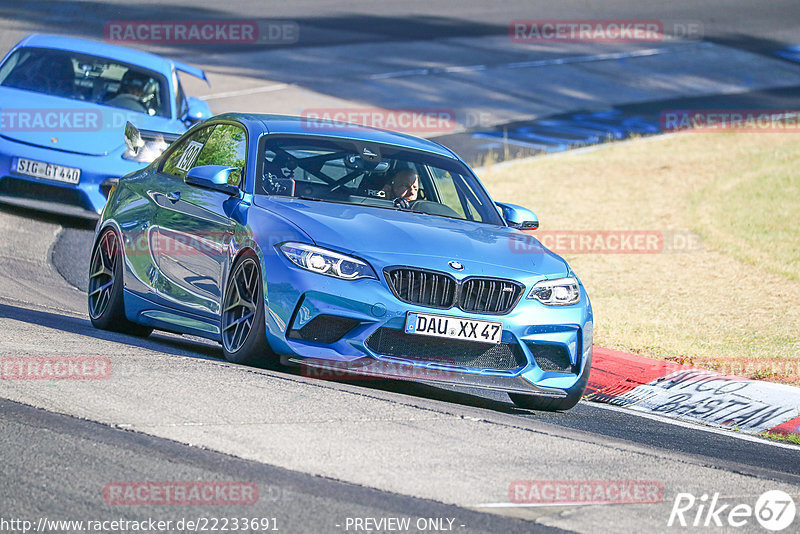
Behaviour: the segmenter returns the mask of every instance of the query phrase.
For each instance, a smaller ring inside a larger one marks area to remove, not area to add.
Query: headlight
[[[144,145],[135,150],[128,146],[122,156],[123,158],[128,160],[145,163],[152,163],[157,157],[161,155],[168,146],[166,142],[162,140],[156,140],[152,141],[146,141]]]
[[[533,298],[547,305],[568,305],[577,303],[580,299],[580,288],[577,279],[573,277],[562,278],[549,280],[544,280],[536,283],[530,292],[527,298]]]
[[[279,247],[283,254],[296,265],[306,270],[342,279],[353,280],[364,278],[377,278],[369,265],[362,261],[330,250],[310,245],[298,243],[284,243]]]

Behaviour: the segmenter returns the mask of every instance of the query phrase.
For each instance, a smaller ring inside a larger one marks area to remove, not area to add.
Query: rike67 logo
[[[792,496],[781,490],[771,490],[760,495],[754,506],[745,503],[727,504],[720,503],[720,493],[715,493],[711,496],[704,494],[698,498],[689,493],[677,493],[667,524],[668,527],[678,526],[683,527],[740,527],[753,524],[753,518],[765,529],[772,531],[782,531],[794,523],[796,512],[796,507]]]

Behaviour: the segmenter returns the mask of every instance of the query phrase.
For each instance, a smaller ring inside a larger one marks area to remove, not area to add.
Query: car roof
[[[90,40],[62,36],[39,34],[32,34],[20,41],[14,48],[26,46],[71,51],[108,58],[126,63],[142,66],[158,71],[164,74],[169,74],[175,65],[173,61],[167,59],[154,54],[121,46]]]
[[[292,116],[270,114],[230,113],[214,116],[211,120],[235,120],[246,125],[250,129],[272,134],[302,135],[318,137],[331,137],[371,143],[387,144],[415,150],[425,151],[431,153],[454,159],[459,159],[452,151],[440,144],[433,141],[401,133],[378,129],[355,124]],[[308,123],[313,120],[313,125]]]

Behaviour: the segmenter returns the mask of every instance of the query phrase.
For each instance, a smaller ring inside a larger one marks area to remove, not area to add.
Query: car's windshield
[[[255,194],[287,196],[323,201],[362,205],[388,209],[399,209],[439,216],[499,225],[503,224],[494,204],[466,167],[453,159],[398,147],[353,141],[323,139],[308,137],[267,137],[260,151],[261,168]]]
[[[170,113],[167,85],[164,77],[152,71],[104,58],[68,51],[30,47],[17,49],[0,67],[0,85],[94,103],[147,114],[169,117]]]

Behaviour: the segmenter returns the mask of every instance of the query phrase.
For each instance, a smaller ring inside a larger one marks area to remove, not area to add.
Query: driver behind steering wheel
[[[128,70],[122,77],[119,90],[114,97],[106,101],[106,104],[117,107],[144,113],[148,113],[148,109],[145,104],[146,88],[151,79],[147,75]]]
[[[383,189],[389,198],[393,198],[395,207],[406,209],[410,208],[412,202],[418,200],[419,188],[419,178],[416,172],[410,169],[404,169],[396,173],[390,182]]]

